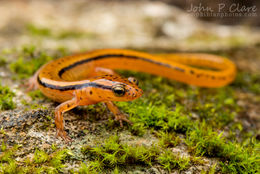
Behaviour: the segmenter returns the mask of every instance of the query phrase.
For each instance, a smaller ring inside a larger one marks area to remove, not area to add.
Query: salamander
[[[211,88],[222,87],[232,82],[236,74],[236,68],[233,62],[226,58],[208,54],[190,54],[186,53],[170,54],[150,54],[136,51],[121,49],[102,49],[60,58],[52,61],[42,66],[29,81],[29,89],[35,88],[39,88],[44,95],[57,102],[61,103],[55,110],[55,122],[58,136],[62,138],[67,142],[71,141],[70,137],[66,135],[64,128],[63,113],[81,105],[89,105],[103,102],[107,107],[115,116],[115,120],[119,121],[122,127],[122,121],[131,123],[123,112],[122,114],[112,101],[130,101],[139,98],[143,92],[138,86],[138,82],[134,77],[124,78],[121,77],[112,70],[118,69],[129,70],[148,73],[175,80],[192,85]],[[209,69],[195,68],[197,67],[205,67]]]

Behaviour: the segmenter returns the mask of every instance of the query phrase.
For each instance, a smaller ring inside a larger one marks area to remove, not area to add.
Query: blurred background
[[[68,165],[64,171],[77,171],[80,166],[91,166],[87,158],[80,153],[83,143],[87,147],[96,147],[98,139],[102,141],[109,135],[119,135],[123,142],[130,145],[151,145],[155,142],[166,141],[167,147],[175,154],[187,156],[192,162],[188,170],[179,173],[221,173],[219,165],[228,167],[227,173],[238,173],[254,171],[259,162],[260,116],[260,1],[254,0],[84,0],[0,0],[0,147],[0,155],[5,148],[3,138],[8,145],[19,144],[18,156],[6,154],[14,159],[4,163],[6,170],[15,173],[12,168],[30,165],[33,158],[37,159],[35,148],[46,149],[44,153],[39,151],[39,159],[44,159],[35,166],[52,164],[52,157],[45,160],[45,153],[56,151],[55,125],[52,118],[54,109],[57,105],[43,97],[39,91],[27,93],[22,85],[30,77],[45,63],[53,59],[79,52],[102,48],[125,48],[154,53],[181,52],[201,52],[224,56],[232,60],[237,66],[237,75],[235,80],[228,86],[216,89],[198,88],[158,77],[136,74],[144,87],[145,97],[140,99],[143,104],[136,110],[139,114],[131,114],[132,119],[138,121],[125,130],[117,129],[115,124],[110,121],[105,121],[110,115],[99,105],[76,109],[65,116],[69,134],[74,138],[74,143],[71,148],[76,156],[65,160]],[[118,106],[130,110],[139,104],[126,103]],[[162,114],[173,110],[177,112],[166,114],[172,117],[174,121],[167,120]],[[160,173],[156,166],[146,173]],[[1,104],[10,103],[5,111],[1,111]],[[137,174],[134,163],[124,170],[130,169]],[[160,138],[159,131],[167,131],[169,126],[169,132]],[[131,72],[124,72],[126,77],[136,75]],[[207,127],[205,135],[193,132],[202,132]],[[91,161],[95,165],[104,160]],[[56,164],[50,167],[50,171],[54,171]],[[58,168],[63,168],[63,163],[59,162]],[[57,147],[63,147],[64,143],[58,143]],[[180,163],[172,162],[173,168]],[[3,162],[0,159],[0,174]],[[202,158],[197,158],[197,152],[201,154]],[[141,136],[131,136],[139,132]],[[221,139],[222,135],[228,139]],[[14,154],[13,149],[9,154]],[[158,113],[158,117],[152,118]],[[31,168],[26,169],[31,172]]]
[[[43,48],[56,48],[65,47],[71,50],[81,50],[112,47],[121,48],[129,48],[156,51],[154,50],[203,51],[210,51],[234,48],[248,46],[257,44],[260,40],[259,27],[260,23],[259,16],[259,7],[260,1],[254,0],[228,0],[224,1],[178,0],[163,0],[159,1],[153,0],[79,0],[72,1],[59,0],[0,0],[0,49],[29,44],[35,44]]]

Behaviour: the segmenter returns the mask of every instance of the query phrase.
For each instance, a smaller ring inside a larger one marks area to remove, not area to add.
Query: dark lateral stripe
[[[37,78],[38,83],[42,86],[47,88],[63,91],[72,90],[79,89],[83,88],[88,87],[100,88],[110,90],[112,89],[111,86],[107,86],[92,82],[81,84],[74,85],[60,86],[55,85],[51,84],[49,84],[40,80],[39,75]]]
[[[75,62],[75,63],[61,69],[58,74],[60,77],[64,74],[63,73],[79,65],[89,62],[93,61],[107,58],[116,57],[132,59],[137,59],[152,63],[166,67],[175,69],[175,70],[183,72],[186,71],[183,69],[178,67],[174,67],[168,64],[154,61],[152,60],[141,57],[134,56],[121,54],[105,54],[107,55],[102,55],[86,59],[80,60],[82,61]]]

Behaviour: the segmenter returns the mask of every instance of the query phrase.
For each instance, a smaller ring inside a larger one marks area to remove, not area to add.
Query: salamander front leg
[[[105,101],[107,102],[104,102],[107,107],[115,116],[115,120],[120,122],[120,126],[123,127],[123,125],[122,121],[124,121],[130,124],[131,124],[133,123],[129,120],[128,120],[126,115],[121,112],[120,111],[114,103],[110,101]]]
[[[55,112],[55,121],[56,127],[57,133],[56,131],[56,136],[59,136],[68,143],[69,142],[71,141],[71,138],[67,136],[66,132],[64,130],[64,124],[63,117],[63,113],[74,108],[74,107],[78,106],[78,101],[76,97],[70,100],[60,104],[60,105],[56,107]]]

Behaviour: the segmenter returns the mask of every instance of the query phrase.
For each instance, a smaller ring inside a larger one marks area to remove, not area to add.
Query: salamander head
[[[92,82],[96,83],[100,86],[102,86],[102,87],[96,90],[96,95],[101,96],[101,100],[106,101],[104,100],[113,101],[130,101],[139,98],[143,93],[142,88],[141,90],[138,86],[138,82],[135,78],[131,77],[127,79],[118,76],[110,75],[103,75],[105,76],[96,77],[96,80],[92,81]]]

